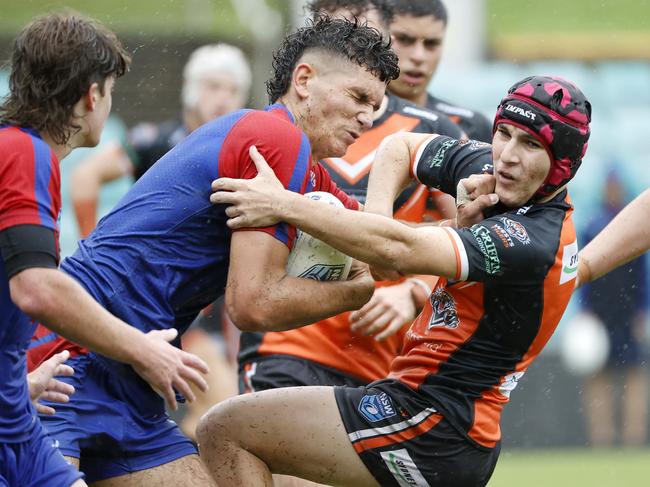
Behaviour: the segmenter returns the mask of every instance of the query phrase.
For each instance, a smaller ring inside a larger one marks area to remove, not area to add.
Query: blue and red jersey
[[[108,310],[128,323],[146,332],[156,329],[176,328],[183,333],[201,309],[224,293],[229,263],[231,231],[226,225],[225,205],[212,205],[209,200],[212,181],[220,177],[252,178],[258,173],[249,155],[250,146],[255,145],[287,189],[301,193],[318,190],[335,193],[349,208],[358,209],[358,204],[337,189],[325,170],[318,165],[312,166],[311,149],[307,137],[294,123],[292,115],[279,103],[263,111],[243,110],[218,118],[196,130],[152,166],[135,184],[112,211],[100,221],[93,233],[81,243],[76,253],[62,263],[61,268],[78,281]],[[75,351],[75,345],[39,327],[39,332],[30,351],[30,366],[35,366],[56,352],[66,348]],[[295,237],[296,229],[283,223],[271,227],[255,229],[269,234],[290,247]],[[48,336],[55,339],[48,343]]]
[[[33,130],[8,126],[0,126],[0,232],[21,225],[36,225],[46,227],[54,232],[54,239],[58,241],[60,210],[61,206],[59,162],[52,150]],[[0,443],[10,443],[26,441],[35,423],[35,412],[30,401],[26,378],[27,369],[25,353],[37,324],[12,302],[9,287],[9,278],[2,259],[0,259]]]

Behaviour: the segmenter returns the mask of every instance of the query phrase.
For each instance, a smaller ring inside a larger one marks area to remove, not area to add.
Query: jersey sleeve
[[[337,197],[343,204],[345,208],[352,210],[359,210],[359,202],[340,189],[332,179],[329,173],[322,164],[318,163],[312,167],[313,180],[312,183],[313,187],[312,191],[320,191],[327,192]]]
[[[554,263],[556,251],[559,244],[559,229],[549,228],[547,219],[537,219],[510,213],[492,216],[469,228],[458,228],[442,227],[448,232],[456,253],[457,271],[456,280],[466,280],[482,282],[489,282],[496,279],[501,283],[534,283],[543,280]],[[558,235],[555,240],[552,235]]]
[[[482,142],[472,140],[462,141],[445,136],[433,136],[425,140],[418,148],[412,160],[412,175],[423,184],[440,190],[455,197],[457,184],[460,180],[473,174],[492,173],[493,169],[491,146]]]
[[[39,225],[54,231],[58,236],[58,222],[60,206],[60,178],[58,162],[48,146],[39,139],[26,136],[13,139],[10,148],[0,147],[0,186],[2,190],[2,196],[0,200],[0,231],[19,225]]]
[[[286,189],[302,194],[311,191],[312,185],[310,181],[311,149],[306,135],[293,125],[270,114],[262,112],[250,112],[234,125],[225,139],[219,155],[219,177],[251,179],[257,175],[257,170],[249,155],[249,148],[254,144]],[[269,234],[291,248],[296,236],[296,228],[285,223],[280,223],[270,227],[241,229],[236,231],[261,231]]]

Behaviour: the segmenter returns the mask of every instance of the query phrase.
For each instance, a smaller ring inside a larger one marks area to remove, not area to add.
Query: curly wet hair
[[[286,37],[274,55],[273,62],[273,76],[266,84],[270,102],[274,103],[282,96],[288,92],[294,68],[305,52],[309,50],[321,50],[336,56],[340,56],[363,67],[376,76],[383,82],[387,83],[399,77],[398,59],[396,55],[391,48],[390,40],[384,38],[379,31],[357,21],[352,22],[344,19],[336,19],[324,16],[314,21],[308,21],[307,25]]]
[[[361,16],[370,10],[375,9],[379,12],[387,28],[393,20],[394,11],[390,0],[312,0],[305,5],[314,20],[323,15],[329,15],[340,9],[344,9],[349,11],[355,16]]]
[[[71,136],[81,129],[74,121],[73,116],[74,106],[89,89],[93,83],[97,83],[103,96],[106,79],[111,76],[120,77],[129,69],[130,57],[113,32],[98,23],[75,12],[67,11],[43,16],[31,22],[18,35],[14,41],[10,63],[9,93],[0,107],[0,123],[32,128],[40,133],[45,131],[56,144],[66,144]]]

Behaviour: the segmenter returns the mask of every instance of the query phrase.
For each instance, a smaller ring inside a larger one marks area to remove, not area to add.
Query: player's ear
[[[94,110],[96,105],[98,101],[101,96],[101,92],[98,82],[93,82],[86,93],[83,97],[84,104],[84,108],[89,112]]]
[[[292,79],[292,83],[295,91],[299,98],[304,99],[308,97],[310,93],[310,83],[316,75],[316,69],[311,63],[302,62],[297,65],[293,72]]]

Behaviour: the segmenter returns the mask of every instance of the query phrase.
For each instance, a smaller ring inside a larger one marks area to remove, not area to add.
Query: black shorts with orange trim
[[[351,443],[368,469],[382,487],[432,487],[436,486],[455,487],[476,487],[486,485],[494,470],[500,451],[500,443],[494,449],[480,448],[471,443],[445,420],[430,403],[403,383],[392,379],[388,379],[375,382],[366,387],[335,387],[335,395],[340,413]]]
[[[334,369],[303,358],[281,355],[272,355],[240,364],[238,385],[240,394],[287,387],[308,386],[349,386],[354,387],[365,385],[365,381]]]

